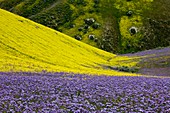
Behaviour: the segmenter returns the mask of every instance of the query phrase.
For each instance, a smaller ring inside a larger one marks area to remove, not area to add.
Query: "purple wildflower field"
[[[23,73],[0,73],[0,112],[7,113],[7,112],[14,113],[77,113],[138,113],[170,113],[170,78],[143,77],[128,77],[104,76],[92,76],[76,74],[60,73]]]
[[[163,56],[169,56],[170,54],[170,47],[166,47],[164,48],[160,48],[148,50],[143,51],[132,54],[131,53],[125,54],[122,55],[124,56],[140,56],[153,55],[157,56],[157,57],[162,55]]]

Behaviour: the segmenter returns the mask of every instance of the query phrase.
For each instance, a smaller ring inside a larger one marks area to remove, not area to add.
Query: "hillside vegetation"
[[[30,19],[34,21],[42,24],[64,33],[76,39],[109,52],[116,53],[126,53],[140,51],[160,47],[165,47],[170,45],[170,34],[169,36],[170,28],[170,14],[169,10],[170,2],[169,0],[119,0],[0,0],[0,7]]]
[[[111,69],[106,67],[112,66],[119,67],[125,66],[132,67],[136,65],[137,61],[132,61],[133,59],[129,57],[120,57],[93,47],[76,40],[55,30],[51,29],[24,18],[0,9],[0,71],[7,72],[11,71],[18,72],[23,71],[40,72],[44,71],[51,72],[63,72],[86,73],[90,74],[121,75],[135,75],[135,74],[119,72],[115,70],[111,70]]]

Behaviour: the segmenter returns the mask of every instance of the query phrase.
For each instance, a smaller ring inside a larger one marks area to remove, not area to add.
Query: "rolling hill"
[[[170,111],[169,107],[170,103],[169,99],[170,97],[170,47],[154,49],[135,53],[131,53],[120,55],[112,54],[94,47],[86,44],[58,31],[37,23],[25,18],[4,10],[0,8],[0,112],[4,113],[8,112],[11,113],[15,112],[19,113],[23,112],[34,113],[32,112],[40,113],[44,112],[49,113],[61,113],[72,113],[97,112],[101,113],[116,112],[160,112],[167,113]]]
[[[52,28],[88,44],[106,51],[113,53],[129,53],[134,52],[151,49],[159,47],[163,47],[170,46],[170,34],[169,36],[170,28],[170,17],[169,8],[170,4],[169,0],[162,0],[164,1],[156,0],[0,0],[0,8],[2,8],[22,16],[49,27]]]
[[[44,71],[51,72],[68,72],[81,73],[94,74],[117,75],[136,75],[129,73],[119,72],[108,67],[111,66],[116,67],[120,67],[125,66],[132,67],[136,65],[137,61],[132,57],[121,56],[121,57],[104,51],[93,47],[76,40],[70,37],[59,32],[24,18],[11,13],[4,10],[0,9],[0,71],[3,72],[11,72],[9,71],[16,72],[40,72]]]

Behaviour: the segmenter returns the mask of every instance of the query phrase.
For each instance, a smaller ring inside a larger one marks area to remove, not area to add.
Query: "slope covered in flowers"
[[[163,47],[170,46],[170,34],[169,36],[170,28],[169,30],[170,22],[170,13],[169,11],[170,1],[168,0],[110,0],[0,0],[0,8],[5,9],[9,11],[44,25],[54,29],[58,30],[83,42],[107,51],[114,53],[128,53],[151,49],[159,47]],[[131,28],[135,28],[136,33],[132,34],[130,30]],[[91,34],[94,38],[90,38]]]
[[[126,66],[133,67],[137,62],[132,62],[133,58],[123,57],[119,57],[113,54],[108,53],[80,42],[70,37],[59,32],[33,22],[29,20],[18,16],[1,9],[0,10],[0,71],[27,71],[38,72],[42,71],[59,72],[68,72],[81,73],[98,74],[121,75],[133,75],[131,74],[118,72],[113,70],[103,69],[103,65],[106,66]]]

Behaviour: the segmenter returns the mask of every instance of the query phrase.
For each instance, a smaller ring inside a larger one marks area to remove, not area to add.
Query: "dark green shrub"
[[[82,40],[82,37],[80,35],[76,35],[75,38],[75,39],[80,40]]]
[[[138,68],[125,66],[116,67],[110,66],[104,66],[104,68],[111,69],[111,70],[115,70],[124,72],[128,72],[133,73],[138,72]]]
[[[116,68],[119,70],[117,71],[128,72],[134,73],[138,71],[138,69],[136,68],[132,68],[134,67],[129,68],[128,66],[124,66]]]
[[[125,14],[130,17],[131,15],[132,17],[133,12],[131,11],[129,11]]]
[[[77,0],[77,4],[80,5],[86,6],[87,4],[85,0]]]
[[[86,29],[82,31],[84,32],[82,33],[86,34],[88,31],[88,29]]]
[[[94,42],[97,42],[98,40],[98,38],[96,38],[95,37]]]
[[[85,29],[89,29],[91,27],[89,25],[85,25],[84,28]]]
[[[98,4],[94,4],[93,7],[94,8],[98,8],[100,6]]]
[[[94,9],[90,9],[87,11],[91,14],[95,12],[95,10]]]
[[[93,18],[88,18],[84,20],[85,24],[90,25],[92,25],[95,21],[95,19]]]
[[[85,14],[84,10],[79,10],[79,15],[85,15]]]
[[[137,32],[137,28],[135,27],[131,27],[129,30],[129,31],[131,34],[132,35],[136,34]]]
[[[87,5],[87,2],[84,0],[68,0],[68,3],[76,5],[80,5],[85,6]]]
[[[94,0],[95,5],[96,4],[99,4],[100,2],[100,0]]]
[[[75,3],[76,0],[68,0],[68,3],[72,4]]]
[[[96,35],[90,35],[87,37],[91,40],[94,40],[95,36]]]
[[[100,27],[100,24],[96,22],[96,24],[95,22],[92,26],[92,28],[97,29]]]
[[[70,28],[74,28],[76,25],[71,23],[70,24]]]
[[[78,30],[79,31],[83,31],[83,27],[79,27]]]

